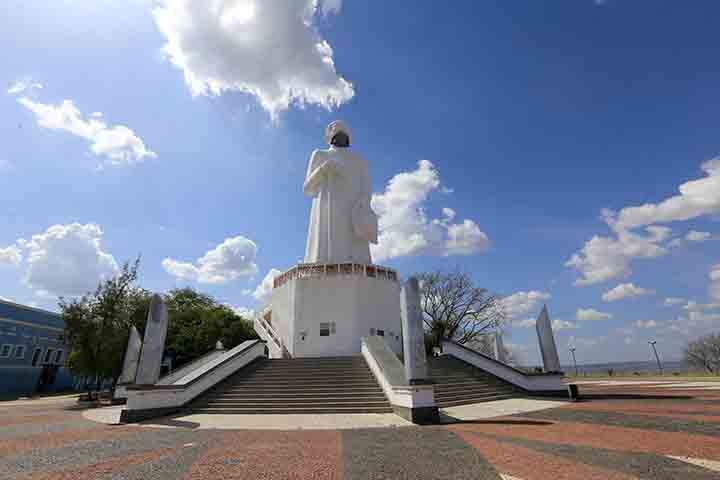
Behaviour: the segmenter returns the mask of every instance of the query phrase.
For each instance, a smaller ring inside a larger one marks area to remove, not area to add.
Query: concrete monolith
[[[118,384],[130,384],[134,383],[137,372],[142,345],[142,341],[139,333],[135,326],[133,326],[130,331],[127,347],[124,358],[122,372],[118,380]]]
[[[145,334],[135,383],[141,385],[152,385],[158,382],[165,343],[168,322],[168,315],[167,308],[161,296],[155,293],[151,299],[145,331]]]
[[[545,372],[559,372],[561,369],[557,350],[554,338],[553,332],[546,305],[545,304],[536,322],[536,329],[538,337],[539,345],[543,362],[543,367]]]
[[[403,287],[401,294],[401,317],[403,332],[403,348],[406,377],[410,384],[426,381],[428,377],[424,337],[423,318],[420,300],[419,281],[414,277],[410,277]]]
[[[501,332],[496,332],[493,337],[493,351],[495,360],[496,360],[502,363],[506,363],[505,351]]]

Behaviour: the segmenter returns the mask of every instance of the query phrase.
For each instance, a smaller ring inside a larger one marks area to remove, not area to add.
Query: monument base
[[[275,351],[285,351],[287,355],[294,357],[314,357],[359,355],[361,351],[361,338],[368,336],[383,336],[389,348],[398,353],[402,352],[402,343],[400,315],[400,288],[396,271],[373,265],[343,263],[339,264],[301,264],[276,277],[272,294],[271,314],[264,317],[264,331],[260,335],[267,335],[266,341],[277,343]]]

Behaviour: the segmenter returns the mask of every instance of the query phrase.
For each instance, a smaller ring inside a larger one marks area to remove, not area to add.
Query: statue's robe
[[[311,156],[304,184],[304,193],[313,198],[307,239],[305,259],[305,263],[333,263],[350,262],[371,264],[369,242],[377,243],[377,218],[370,208],[371,189],[367,161],[349,148],[331,147],[327,150],[315,150]]]

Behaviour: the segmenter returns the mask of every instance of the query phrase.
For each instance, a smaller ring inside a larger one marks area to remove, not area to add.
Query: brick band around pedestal
[[[329,264],[299,264],[285,272],[275,277],[273,283],[273,288],[277,288],[289,281],[295,279],[317,278],[335,276],[359,276],[389,280],[394,282],[398,282],[398,276],[396,271],[392,269],[375,265],[360,264],[354,263],[331,263]]]

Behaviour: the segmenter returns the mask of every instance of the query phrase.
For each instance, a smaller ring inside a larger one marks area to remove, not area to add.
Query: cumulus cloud
[[[21,80],[15,82],[8,88],[7,93],[11,95],[18,95],[37,89],[41,89],[44,87],[41,83],[33,81],[29,79]]]
[[[579,328],[576,323],[571,322],[560,319],[556,319],[552,321],[552,327],[553,331],[571,330]]]
[[[710,296],[714,299],[720,301],[720,264],[715,264],[717,265],[712,266],[709,276],[711,281],[710,288]]]
[[[526,318],[524,319],[515,321],[511,324],[520,328],[534,328],[536,325],[536,319],[532,318]]]
[[[615,230],[616,236],[594,236],[586,243],[581,251],[574,254],[564,265],[575,269],[583,276],[575,281],[575,285],[581,286],[599,283],[618,277],[625,277],[631,274],[630,261],[637,258],[653,258],[668,254],[668,249],[658,244],[665,240],[670,235],[670,229],[657,226],[648,226],[645,230],[647,234],[643,235],[620,229]],[[606,211],[606,215],[611,214]]]
[[[448,256],[455,255],[468,255],[481,252],[487,249],[489,241],[487,236],[473,220],[465,219],[459,223],[453,223],[457,213],[452,209],[446,207],[442,209],[440,218],[429,219],[425,207],[425,203],[430,195],[441,187],[439,173],[432,163],[426,160],[421,160],[413,171],[399,173],[389,181],[383,193],[372,195],[372,207],[379,217],[379,233],[378,244],[371,246],[373,259],[378,262],[384,260],[403,256],[430,255]]]
[[[116,273],[118,266],[114,257],[102,249],[103,232],[100,226],[91,223],[87,224],[74,223],[64,225],[60,224],[49,227],[45,232],[33,235],[30,240],[18,239],[15,248],[24,253],[25,264],[24,283],[42,294],[48,294],[74,296],[83,294],[95,289],[98,282]]]
[[[703,242],[711,239],[712,235],[708,232],[698,231],[692,230],[686,234],[685,239],[692,242]]]
[[[4,248],[0,248],[0,265],[5,264],[14,265],[18,266],[21,262],[23,257],[20,249],[16,245],[12,245]]]
[[[253,297],[260,303],[266,303],[270,299],[273,287],[273,282],[274,278],[282,273],[279,269],[271,268],[261,282],[252,293]]]
[[[645,329],[655,328],[659,326],[661,324],[660,323],[654,320],[638,320],[633,323],[634,326],[638,328]]]
[[[626,298],[649,295],[654,295],[656,290],[647,289],[637,286],[632,283],[622,283],[602,295],[602,299],[606,302],[614,302]]]
[[[141,162],[147,157],[152,158],[158,156],[153,152],[147,149],[143,141],[129,128],[123,125],[108,126],[100,114],[93,114],[85,119],[80,111],[71,100],[64,100],[58,105],[40,103],[24,96],[17,99],[18,103],[33,113],[40,127],[55,130],[64,131],[87,140],[90,144],[89,148],[95,155],[106,158],[106,163],[118,166],[135,164]]]
[[[226,239],[220,244],[207,252],[194,263],[179,261],[168,257],[162,261],[162,265],[168,273],[182,279],[194,281],[201,283],[220,284],[245,276],[251,276],[257,273],[257,267],[255,262],[257,249],[256,244],[242,235]]]
[[[673,306],[682,304],[686,302],[687,301],[683,298],[677,297],[668,297],[664,299],[663,304],[665,306]]]
[[[251,0],[162,0],[153,13],[159,30],[167,38],[163,51],[172,64],[183,72],[185,82],[193,95],[219,95],[225,92],[240,92],[254,96],[265,110],[276,120],[279,113],[292,106],[317,105],[331,111],[354,97],[353,85],[337,73],[334,60],[334,51],[317,29],[318,17],[339,13],[343,3],[339,0],[279,0],[273,1]]]
[[[517,319],[531,312],[534,312],[539,309],[541,303],[551,298],[550,293],[532,290],[530,291],[519,291],[503,298],[501,301],[502,308],[509,319]],[[516,324],[524,327],[535,326],[535,319],[529,318]]]
[[[622,208],[619,212],[606,209],[602,211],[602,217],[615,235],[608,237],[594,235],[584,246],[583,249],[573,255],[566,265],[577,270],[582,277],[576,281],[576,285],[586,285],[603,282],[615,278],[628,276],[631,272],[630,265],[632,260],[639,258],[654,258],[667,254],[668,250],[665,245],[661,245],[667,238],[670,232],[667,228],[654,225],[679,221],[684,221],[707,215],[714,215],[720,213],[720,158],[716,158],[703,163],[700,167],[706,176],[702,178],[683,183],[678,187],[679,193],[660,202]],[[689,241],[698,241],[706,232],[696,232],[685,239]],[[679,246],[682,242],[676,239],[666,245],[672,247]],[[637,234],[636,230],[644,227],[648,235]]]
[[[612,314],[601,312],[592,308],[584,309],[581,308],[576,311],[576,320],[581,321],[594,321],[610,319],[612,318]]]
[[[242,317],[247,320],[252,320],[255,314],[254,310],[246,307],[238,306],[240,307],[229,304],[225,304],[230,308],[238,315]]]

